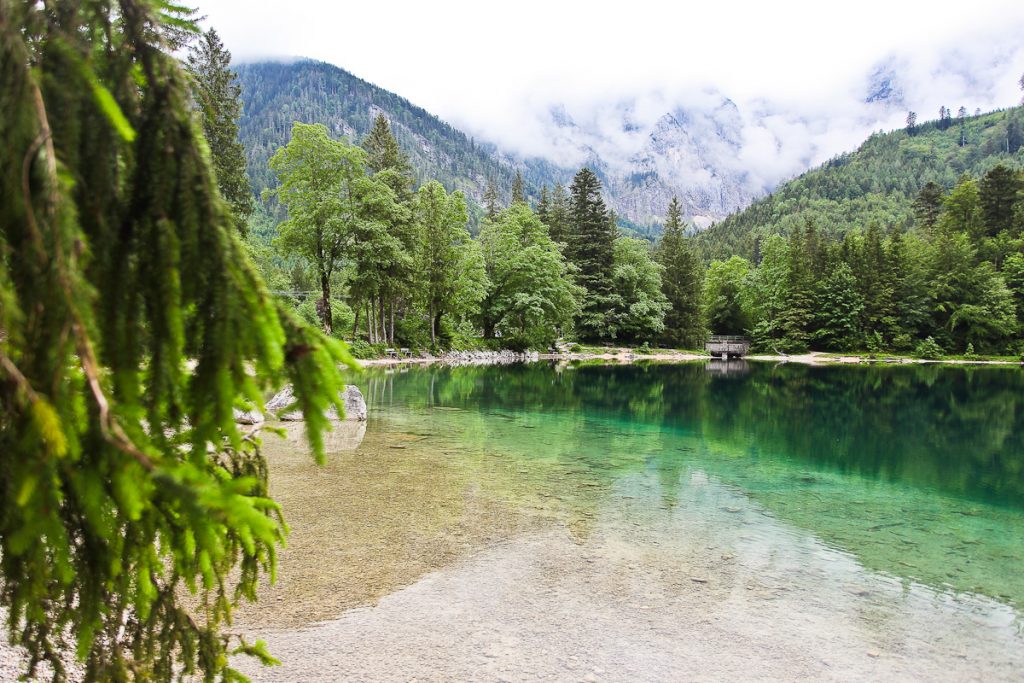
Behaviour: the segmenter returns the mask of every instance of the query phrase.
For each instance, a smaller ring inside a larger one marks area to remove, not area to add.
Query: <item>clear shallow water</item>
[[[764,678],[1014,679],[1024,662],[1021,609],[1024,604],[1024,375],[1014,369],[915,367],[870,368],[743,365],[736,371],[699,364],[643,366],[510,366],[367,371],[355,379],[368,398],[371,418],[358,451],[336,454],[325,470],[315,470],[292,448],[279,449],[274,476],[294,533],[282,560],[282,581],[249,622],[269,628],[270,647],[287,661],[285,670],[260,675],[272,680],[357,678],[408,680],[416,672],[429,678],[591,678],[664,680],[681,676],[731,680],[756,660]],[[386,642],[404,655],[377,656]]]

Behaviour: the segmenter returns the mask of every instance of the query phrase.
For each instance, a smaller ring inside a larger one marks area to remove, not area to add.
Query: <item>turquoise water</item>
[[[368,370],[356,379],[366,394],[372,415],[369,432],[413,435],[453,459],[485,459],[508,476],[509,499],[554,501],[583,535],[591,519],[613,517],[641,528],[656,524],[669,538],[675,531],[663,513],[683,505],[688,519],[705,518],[725,526],[745,525],[751,548],[759,544],[758,525],[745,519],[752,509],[791,530],[795,544],[809,540],[850,555],[866,570],[948,596],[981,596],[1008,608],[1018,629],[1024,594],[1024,373],[1012,368],[914,366],[910,367],[823,367],[761,364],[537,365]],[[730,499],[694,500],[694,480],[712,480]]]

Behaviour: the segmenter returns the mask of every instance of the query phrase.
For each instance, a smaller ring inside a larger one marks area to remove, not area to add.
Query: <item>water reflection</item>
[[[935,367],[818,367],[748,363],[726,372],[697,363],[680,365],[571,366],[559,372],[545,364],[491,367],[429,368],[400,375],[369,372],[355,380],[362,385],[373,414],[392,424],[432,425],[481,457],[500,457],[517,464],[516,485],[546,500],[559,499],[571,513],[571,527],[585,538],[599,509],[615,497],[615,484],[631,474],[654,475],[660,487],[657,505],[671,510],[696,472],[731,486],[765,512],[807,531],[830,546],[853,553],[865,567],[946,590],[984,594],[1017,606],[1024,605],[1024,577],[1016,570],[1024,556],[1024,375],[1015,369]]]
[[[723,359],[713,358],[705,364],[705,370],[712,375],[723,376],[742,376],[750,373],[750,363],[742,359]]]

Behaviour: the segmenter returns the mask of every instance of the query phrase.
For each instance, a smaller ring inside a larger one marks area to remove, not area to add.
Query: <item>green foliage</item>
[[[707,328],[714,334],[739,335],[746,334],[752,325],[744,295],[748,281],[753,269],[748,261],[738,256],[734,256],[726,261],[712,261],[705,275],[703,299],[704,303],[704,317]]]
[[[344,302],[332,298],[330,305],[332,316],[332,327],[334,336],[339,339],[350,335],[355,319],[355,315],[352,309]],[[321,324],[321,318],[318,309],[318,299],[308,298],[296,308],[296,312],[302,320],[308,324],[316,326]]]
[[[944,352],[940,345],[930,336],[919,343],[915,348],[914,355],[921,359],[935,360],[943,358]]]
[[[3,2],[0,25],[0,203],[0,538],[0,604],[7,613],[8,636],[28,652],[30,679],[44,662],[58,681],[66,679],[65,658],[78,658],[84,681],[170,680],[174,677],[237,680],[227,661],[232,651],[269,659],[262,645],[241,643],[224,631],[236,600],[253,600],[260,576],[274,577],[277,547],[286,533],[279,508],[268,496],[266,463],[256,437],[242,434],[233,420],[233,407],[259,407],[263,395],[287,381],[294,385],[313,451],[321,459],[326,407],[340,406],[338,364],[352,362],[343,345],[301,324],[282,302],[273,300],[247,258],[229,205],[220,195],[209,149],[192,109],[189,80],[170,53],[183,29],[196,30],[176,6],[142,0],[100,1],[59,5]]]
[[[594,340],[613,336],[606,323],[606,317],[612,305],[612,282],[616,228],[601,196],[601,185],[595,174],[589,168],[583,168],[576,175],[572,184],[569,211],[570,231],[567,237],[566,255],[577,269],[577,281],[586,291],[576,330],[583,339]]]
[[[960,132],[957,126],[944,128],[935,121],[917,123],[915,136],[910,137],[903,129],[873,135],[854,152],[841,155],[781,186],[768,196],[697,235],[695,245],[706,261],[726,258],[733,254],[753,259],[757,241],[776,233],[787,234],[811,218],[827,238],[839,239],[874,222],[894,231],[905,231],[915,224],[915,200],[929,182],[941,188],[951,188],[965,171],[978,178],[1000,162],[1011,168],[1020,168],[1021,161],[1016,149],[1008,150],[1007,141],[1011,134],[1018,136],[1024,120],[1024,108],[1017,107],[964,119],[967,145],[960,146]],[[929,220],[920,213],[919,220]]]
[[[543,349],[553,344],[563,331],[569,329],[579,310],[582,291],[572,280],[570,269],[558,247],[550,238],[547,227],[524,203],[516,203],[499,214],[494,222],[486,222],[480,237],[486,268],[488,291],[482,302],[480,315],[485,338],[491,338],[499,331],[503,342],[513,347]]]
[[[704,282],[704,267],[690,244],[690,240],[683,236],[682,212],[677,197],[670,204],[664,232],[655,253],[656,260],[663,267],[662,280],[663,292],[671,308],[665,315],[663,341],[673,347],[696,348],[703,342],[705,335],[702,312],[702,298]]]
[[[221,195],[230,203],[240,230],[244,230],[248,218],[253,210],[253,197],[246,171],[245,151],[238,138],[238,121],[241,114],[240,87],[236,82],[236,76],[230,69],[231,55],[224,47],[215,30],[211,29],[201,35],[198,40],[190,49],[184,66],[192,78],[192,92],[200,111],[204,136],[210,148],[211,157]]]
[[[421,297],[429,317],[431,345],[436,345],[440,325],[444,314],[460,318],[473,315],[487,287],[484,260],[478,244],[472,241],[466,226],[467,219],[465,200],[460,192],[448,194],[440,183],[432,181],[419,189],[416,204],[416,215],[422,242],[418,267]]]
[[[818,307],[815,313],[816,319],[815,329],[812,336],[816,347],[823,349],[844,351],[856,348],[860,339],[860,315],[863,308],[863,304],[853,272],[846,263],[840,263],[820,285],[817,297]]]
[[[407,210],[397,203],[394,192],[379,176],[368,177],[365,172],[366,153],[358,147],[330,138],[325,126],[295,123],[291,141],[270,159],[271,168],[278,174],[281,184],[273,192],[287,209],[289,218],[280,224],[277,243],[283,252],[303,258],[314,271],[321,293],[319,313],[325,332],[333,333],[332,319],[326,303],[331,301],[331,280],[343,261],[350,260],[355,271],[353,289],[363,298],[377,295],[385,285],[385,273],[409,259],[398,240],[388,231],[391,225],[408,219]]]
[[[276,187],[277,178],[269,169],[268,160],[287,140],[293,122],[324,124],[330,131],[344,131],[354,139],[362,140],[373,130],[377,116],[383,113],[400,149],[407,157],[418,186],[436,178],[448,191],[460,190],[467,199],[467,209],[473,231],[484,214],[479,206],[485,206],[484,193],[489,178],[497,187],[511,188],[517,169],[497,160],[494,146],[481,144],[400,96],[373,85],[333,65],[309,60],[300,60],[292,63],[258,63],[238,65],[237,70],[242,91],[243,114],[240,124],[240,138],[246,149],[249,177],[257,193]],[[523,168],[525,191],[562,176],[559,170],[544,162],[532,162]]]
[[[620,236],[614,243],[614,264],[612,278],[611,306],[605,317],[603,332],[608,337],[632,342],[651,339],[663,332],[665,315],[670,305],[662,290],[662,267],[653,260],[649,243],[645,240]]]

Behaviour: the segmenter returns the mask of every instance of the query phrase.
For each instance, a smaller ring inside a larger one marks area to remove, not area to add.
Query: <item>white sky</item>
[[[294,56],[322,59],[403,96],[469,132],[525,154],[549,152],[538,118],[553,104],[563,104],[577,120],[621,101],[686,104],[711,88],[735,101],[746,116],[768,111],[799,119],[818,136],[823,157],[856,145],[867,129],[902,125],[902,115],[872,120],[863,103],[868,74],[883,60],[898,63],[908,107],[918,111],[922,120],[934,118],[939,105],[987,109],[1015,105],[1022,98],[1017,82],[1024,70],[1024,2],[1007,0],[807,2],[711,0],[701,2],[634,0],[616,2],[533,0],[494,3],[453,0],[341,1],[197,0],[237,61]]]

